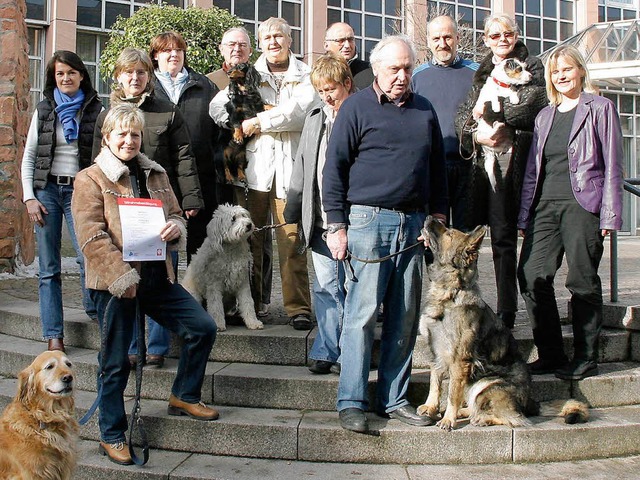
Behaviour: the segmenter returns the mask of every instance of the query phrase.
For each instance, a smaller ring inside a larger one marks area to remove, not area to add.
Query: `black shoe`
[[[417,426],[429,426],[435,423],[430,417],[418,415],[415,408],[410,405],[405,405],[387,414],[385,413],[380,414],[380,416],[387,416],[388,418],[395,419],[407,424]]]
[[[341,367],[340,363],[335,363],[331,366],[330,371],[332,373],[338,375],[340,375],[341,371]]]
[[[368,422],[363,410],[356,408],[346,408],[346,409],[339,411],[339,418],[342,428],[360,433],[364,433],[368,431]]]
[[[515,324],[516,313],[514,312],[503,312],[505,311],[497,313],[498,317],[502,322],[505,326],[505,327],[509,329],[513,329]]]
[[[321,360],[312,360],[311,364],[308,368],[312,373],[319,374],[329,374],[334,364],[335,363],[327,361]]]
[[[149,354],[146,356],[146,360],[145,365],[148,366],[154,366],[158,368],[159,368],[163,367],[165,359],[163,355]]]
[[[598,364],[594,361],[574,359],[571,362],[555,371],[555,376],[560,379],[567,380],[581,380],[588,377],[598,375]]]
[[[310,318],[308,314],[299,314],[292,317],[291,322],[295,330],[311,330],[313,327],[313,323]]]
[[[545,360],[540,358],[532,362],[527,364],[527,366],[531,375],[536,375],[549,374],[553,373],[557,370],[562,367],[567,363],[567,359],[561,360]]]

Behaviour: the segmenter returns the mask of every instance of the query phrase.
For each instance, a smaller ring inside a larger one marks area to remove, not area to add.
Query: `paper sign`
[[[160,233],[166,222],[161,200],[138,198],[118,198],[118,202],[123,238],[123,261],[142,261],[165,260],[166,256],[166,242],[161,240]]]

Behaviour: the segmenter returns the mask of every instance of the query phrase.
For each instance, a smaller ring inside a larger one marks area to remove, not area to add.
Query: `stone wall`
[[[29,221],[22,199],[22,191],[20,179],[20,166],[30,120],[29,105],[29,72],[27,30],[25,22],[26,5],[25,0],[0,0],[0,272],[13,272],[17,262],[29,264],[33,261],[35,251],[33,227]]]

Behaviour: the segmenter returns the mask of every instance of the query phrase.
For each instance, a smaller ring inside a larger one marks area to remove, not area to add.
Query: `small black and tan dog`
[[[246,181],[245,171],[247,164],[245,147],[250,137],[244,137],[242,129],[242,121],[252,118],[265,109],[259,90],[261,79],[259,72],[249,63],[241,63],[231,68],[227,73],[230,79],[229,90],[229,100],[225,107],[229,115],[229,123],[233,131],[232,137],[228,145],[224,150],[225,177],[227,182],[231,183],[235,180]]]

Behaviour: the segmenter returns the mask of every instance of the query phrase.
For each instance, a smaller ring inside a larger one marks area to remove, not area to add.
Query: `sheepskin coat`
[[[506,125],[512,130],[514,142],[508,169],[504,175],[508,198],[512,200],[509,204],[509,218],[516,219],[519,211],[520,199],[524,171],[529,150],[533,136],[534,123],[538,112],[548,104],[545,86],[544,67],[539,58],[530,55],[523,42],[517,41],[511,56],[524,62],[532,76],[532,81],[518,90],[520,102],[515,105],[506,100],[504,106]],[[470,184],[468,218],[466,224],[472,226],[488,223],[488,203],[489,180],[484,168],[484,156],[481,146],[474,143],[472,136],[476,125],[472,118],[472,111],[478,99],[480,92],[493,70],[493,53],[490,52],[482,61],[474,76],[472,87],[465,102],[459,107],[455,122],[456,129],[461,145],[461,152],[465,158],[473,158],[474,164]]]
[[[85,258],[86,287],[98,290],[107,290],[114,296],[121,297],[129,287],[138,283],[140,279],[140,262],[127,262],[123,260],[122,248],[123,244],[118,198],[134,198],[128,166],[115,156],[106,146],[95,159],[95,164],[79,173],[75,178],[74,193],[72,199],[72,212],[78,241]],[[186,224],[164,168],[144,155],[139,153],[137,160],[145,175],[147,188],[151,198],[161,200],[166,218],[180,227],[181,236],[177,240],[168,244],[167,250],[177,250],[184,247],[186,240]],[[166,262],[167,274],[170,281],[175,281],[175,273],[172,266],[171,255],[167,255]]]

